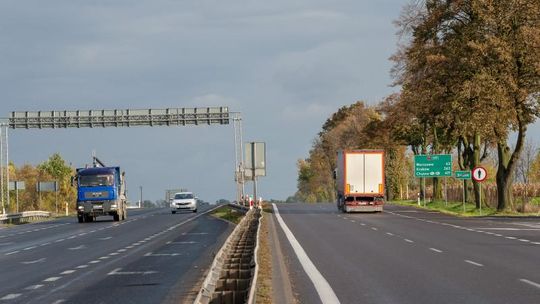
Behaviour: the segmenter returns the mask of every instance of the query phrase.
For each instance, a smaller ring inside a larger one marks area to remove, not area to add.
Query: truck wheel
[[[78,219],[78,223],[84,223],[84,217],[82,215],[78,215],[77,217]]]
[[[176,211],[171,211],[172,214],[176,214]]]
[[[117,213],[113,215],[113,220],[115,221],[119,221],[120,219],[120,217],[118,213]]]
[[[193,213],[196,213],[197,211],[197,209],[193,210]]]

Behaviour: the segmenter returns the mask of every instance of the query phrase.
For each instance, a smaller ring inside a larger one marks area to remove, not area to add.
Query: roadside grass
[[[506,210],[499,212],[494,208],[483,206],[481,211],[475,207],[474,203],[466,203],[464,209],[463,202],[448,202],[437,200],[430,202],[426,202],[426,207],[422,200],[419,206],[417,202],[409,200],[407,201],[392,201],[388,203],[399,205],[409,206],[427,210],[439,211],[439,212],[458,216],[467,217],[492,216],[519,216],[523,217],[530,216],[538,216],[539,214],[535,212],[522,213],[516,211]]]
[[[238,224],[244,216],[244,213],[229,206],[225,205],[215,210],[211,213],[212,216],[226,220],[235,224]]]
[[[272,292],[273,294],[272,279],[272,257],[269,242],[269,236],[268,219],[272,210],[271,205],[263,203],[263,215],[260,229],[259,249],[258,254],[259,272],[257,284],[256,299],[255,303],[273,303]]]

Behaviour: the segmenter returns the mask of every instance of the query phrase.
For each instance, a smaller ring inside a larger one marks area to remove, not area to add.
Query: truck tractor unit
[[[108,215],[113,217],[114,221],[119,221],[127,219],[127,206],[126,191],[124,173],[120,171],[120,167],[107,167],[100,161],[94,157],[94,167],[86,168],[80,168],[76,170],[76,176],[72,179],[74,184],[76,181],[77,193],[77,214],[79,223],[94,221],[98,216]]]
[[[338,151],[336,169],[334,172],[337,188],[337,208],[343,212],[382,212],[385,199],[384,195],[385,185],[384,154],[384,150],[348,150],[348,151]]]

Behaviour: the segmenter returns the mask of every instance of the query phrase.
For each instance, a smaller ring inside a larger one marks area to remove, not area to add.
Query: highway
[[[538,219],[512,218],[461,219],[443,214],[387,204],[383,213],[362,213],[346,214],[338,212],[334,204],[277,204],[273,216],[283,222],[290,231],[289,236],[284,232],[283,225],[278,224],[277,234],[282,248],[297,303],[522,303],[540,303],[540,223]],[[292,247],[295,239],[299,246]]]
[[[208,215],[209,206],[200,206],[198,213],[171,214],[169,209],[154,209],[130,210],[126,221],[114,222],[111,217],[99,217],[97,222],[78,224],[76,217],[10,227],[0,228],[0,303],[180,303],[194,299],[196,292],[204,273],[212,263],[213,257],[232,230],[233,225]]]

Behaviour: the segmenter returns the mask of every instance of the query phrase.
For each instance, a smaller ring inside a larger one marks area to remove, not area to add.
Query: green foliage
[[[56,211],[56,205],[58,202],[59,212],[63,213],[65,209],[65,203],[68,202],[68,208],[72,213],[75,209],[76,197],[76,189],[71,186],[71,177],[74,173],[72,168],[68,166],[59,154],[53,154],[48,160],[36,166],[26,164],[18,168],[14,164],[10,164],[10,180],[25,181],[25,190],[19,191],[19,211],[30,211],[35,210],[52,211]],[[42,192],[41,195],[36,191],[36,186],[38,182],[44,182],[46,181],[55,181],[59,182],[59,189],[57,198],[54,192]],[[15,195],[12,195],[10,200],[9,211],[16,212],[16,202]]]

